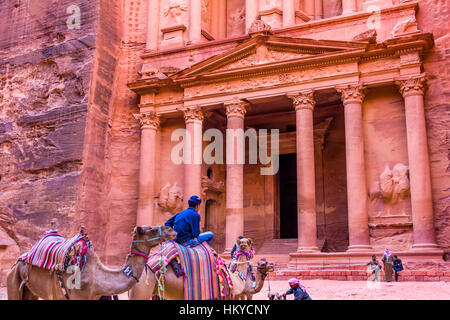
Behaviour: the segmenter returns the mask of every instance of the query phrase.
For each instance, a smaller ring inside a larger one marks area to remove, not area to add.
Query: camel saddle
[[[209,246],[207,242],[203,242],[193,247],[185,247],[172,240],[166,242],[160,249],[160,250],[148,258],[147,265],[155,274],[175,260],[179,261],[184,274],[184,290],[185,300],[217,300],[224,296],[224,289],[223,281],[230,279],[227,272],[225,265],[214,250]],[[226,274],[222,273],[225,269]]]
[[[19,257],[18,261],[24,261],[30,265],[49,270],[58,269],[56,270],[64,271],[69,265],[77,265],[82,270],[86,262],[87,251],[92,246],[86,233],[81,232],[70,239],[66,239],[59,234],[56,230],[52,229],[52,230],[45,232],[42,238],[32,247],[30,251],[26,252]]]

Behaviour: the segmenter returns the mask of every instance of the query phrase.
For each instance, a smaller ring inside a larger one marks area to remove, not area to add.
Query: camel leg
[[[22,280],[19,273],[18,264],[15,264],[9,271],[7,274],[7,292],[8,300],[22,300],[22,296],[21,287]]]
[[[132,287],[132,289],[128,291],[129,300],[149,300],[152,298],[155,287],[156,282],[154,274],[150,271],[148,269],[148,286],[145,282],[147,276],[144,270],[140,278],[138,283]]]
[[[23,289],[23,293],[22,294],[23,300],[37,300],[40,298],[36,296],[27,288],[26,284]]]

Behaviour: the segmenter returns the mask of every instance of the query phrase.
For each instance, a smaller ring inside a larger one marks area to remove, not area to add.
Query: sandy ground
[[[346,281],[324,280],[305,280],[301,282],[306,286],[307,291],[314,300],[423,300],[450,300],[450,283],[446,282],[394,282],[390,283],[382,282],[376,283],[372,282],[368,283],[365,281]],[[259,293],[254,296],[254,300],[267,300],[268,290],[269,283],[272,294],[276,292],[281,293],[289,289],[287,281],[270,281],[270,278],[268,283],[267,280],[264,287]],[[6,288],[0,288],[0,300],[6,299]],[[119,299],[124,300],[128,299],[126,293],[119,296]],[[287,299],[293,299],[292,295]]]

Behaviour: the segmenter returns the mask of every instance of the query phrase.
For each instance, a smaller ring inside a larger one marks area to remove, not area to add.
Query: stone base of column
[[[298,247],[296,253],[316,253],[320,252],[320,251],[318,247]]]
[[[368,245],[352,245],[348,247],[347,252],[365,252],[373,250],[372,246]]]

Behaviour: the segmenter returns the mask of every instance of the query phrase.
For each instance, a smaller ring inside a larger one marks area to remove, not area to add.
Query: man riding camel
[[[200,233],[200,220],[201,216],[198,212],[202,199],[197,196],[193,195],[188,201],[188,208],[180,212],[168,220],[165,224],[165,226],[169,226],[173,228],[177,233],[176,242],[182,245],[190,247],[197,245],[205,240],[209,244],[213,238],[213,232],[208,232]]]

